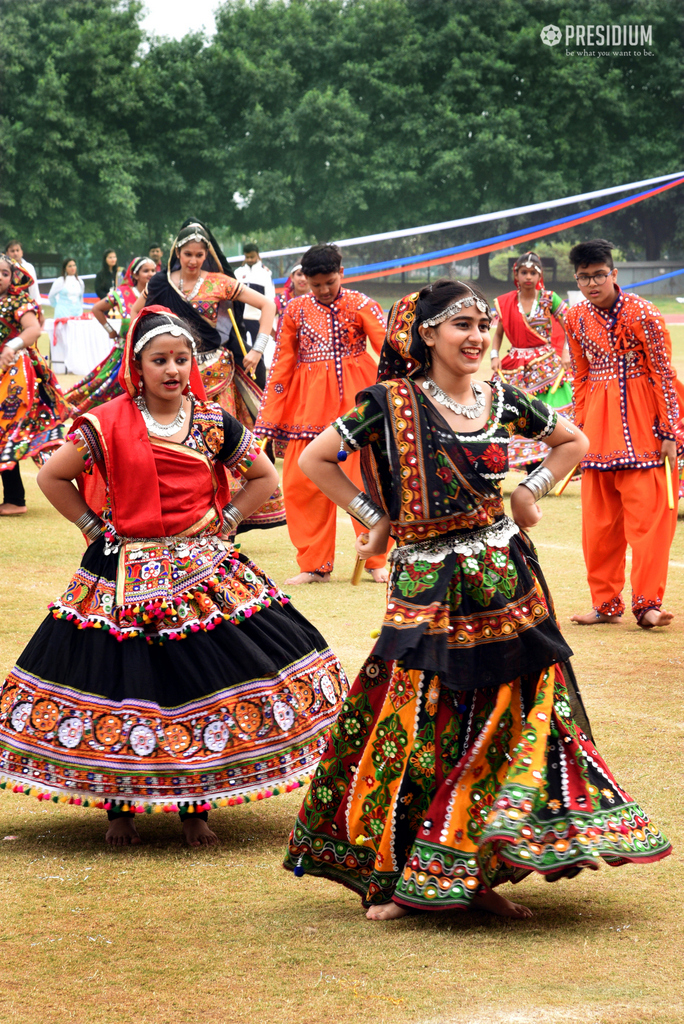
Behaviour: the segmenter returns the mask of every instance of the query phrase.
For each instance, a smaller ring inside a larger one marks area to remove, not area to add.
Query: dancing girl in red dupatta
[[[56,378],[36,347],[40,331],[38,307],[28,295],[33,279],[22,266],[4,254],[0,254],[0,474],[2,478],[4,499],[0,509],[0,516],[25,514],[25,495],[19,468],[19,461],[30,456],[40,464],[44,454],[63,443],[64,422],[69,416],[69,408]]]
[[[133,306],[140,297],[150,278],[156,271],[156,264],[148,257],[135,257],[128,265],[122,283],[94,306],[93,315],[108,332],[113,343],[113,349],[94,369],[67,393],[67,399],[79,415],[122,394],[118,379],[119,369],[121,365],[125,336],[129,326]]]
[[[495,303],[500,318],[492,344],[491,367],[507,382],[533,395],[568,418],[572,411],[572,390],[569,376],[570,358],[564,326],[564,315],[568,307],[560,296],[544,287],[541,258],[532,251],[517,258],[514,268],[515,290],[498,297]],[[549,453],[543,442],[531,442],[517,437],[509,447],[509,464],[512,469],[528,470],[538,463]],[[511,347],[501,359],[499,354],[505,333]]]
[[[216,837],[205,822],[209,808],[272,796],[295,788],[316,763],[346,691],[344,672],[316,629],[293,608],[271,579],[233,546],[229,538],[237,524],[272,493],[277,474],[249,431],[215,403],[206,400],[194,355],[195,337],[186,323],[159,306],[144,309],[128,331],[119,381],[125,394],[76,419],[69,440],[39,473],[39,484],[56,508],[91,540],[79,568],[6,679],[0,698],[0,771],[14,791],[104,809],[111,820],[107,840],[116,845],[139,841],[132,816],[146,810],[180,811],[187,841],[192,845],[213,843]],[[243,480],[243,485],[230,503],[229,473]],[[79,479],[81,495],[70,481]]]
[[[583,456],[588,439],[548,406],[497,378],[483,385],[473,379],[489,344],[490,311],[481,293],[460,282],[443,281],[404,298],[392,309],[377,384],[360,392],[357,406],[308,446],[301,466],[333,500],[352,511],[368,529],[368,541],[356,540],[360,556],[384,549],[390,534],[395,538],[387,608],[379,638],[346,699],[291,834],[285,866],[299,876],[312,874],[340,882],[360,895],[371,919],[399,918],[411,910],[482,909],[509,917],[531,917],[531,911],[495,891],[503,882],[517,882],[533,871],[552,881],[604,863],[614,866],[658,860],[670,852],[670,843],[614,778],[596,748],[569,661],[571,652],[560,631],[534,546],[525,532],[542,517],[537,500]],[[511,495],[512,520],[505,513],[500,485],[507,471],[507,446],[514,435],[545,440],[551,454]],[[367,494],[358,494],[336,464],[339,448],[361,450]]]

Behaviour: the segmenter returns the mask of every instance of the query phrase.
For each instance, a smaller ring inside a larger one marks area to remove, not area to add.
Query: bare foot
[[[534,916],[531,909],[521,904],[514,903],[490,889],[473,896],[472,909],[484,910],[500,916],[523,919],[528,919]]]
[[[579,613],[571,616],[571,621],[581,625],[612,624],[618,624],[622,622],[622,615],[608,615],[598,612],[593,609],[592,611],[583,615]]]
[[[660,626],[666,626],[670,624],[674,617],[673,613],[655,609],[650,609],[641,616],[637,623],[641,628],[648,629]]]
[[[209,828],[207,822],[200,818],[188,817],[183,822],[183,831],[186,842],[188,846],[196,848],[202,846],[206,847],[218,844],[218,838],[214,832]]]
[[[134,819],[127,817],[118,817],[111,820],[105,838],[106,842],[114,847],[122,847],[132,845],[139,845],[142,841],[134,823]]]
[[[19,506],[9,503],[0,504],[0,516],[13,516],[25,514],[27,511],[27,506]]]
[[[314,572],[300,572],[300,573],[286,580],[283,585],[290,586],[302,584],[325,583],[330,581],[330,573],[321,574]]]
[[[398,919],[409,914],[409,909],[391,901],[387,903],[370,907],[366,914],[366,919],[380,921]]]
[[[389,578],[389,571],[384,567],[379,568],[367,569],[374,582],[379,583],[386,583]]]

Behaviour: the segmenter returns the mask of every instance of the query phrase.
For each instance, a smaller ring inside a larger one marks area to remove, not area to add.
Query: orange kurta
[[[285,457],[283,485],[288,524],[292,542],[297,547],[299,567],[304,571],[330,572],[334,563],[336,507],[298,470],[298,459],[306,444],[328,427],[338,416],[354,406],[357,393],[376,381],[377,367],[367,351],[367,338],[378,355],[385,337],[385,322],[381,306],[361,293],[342,288],[330,307],[321,303],[310,294],[291,299],[281,317],[276,340],[276,352],[264,399],[255,428],[256,433],[289,444]],[[384,557],[367,559],[367,567],[374,568],[384,564]],[[361,486],[358,467],[349,465],[349,475]]]
[[[568,310],[565,321],[574,367],[574,419],[589,437],[589,450],[582,463],[583,548],[593,607],[603,614],[620,615],[624,609],[623,592],[627,544],[632,547],[632,609],[638,620],[647,610],[660,608],[666,583],[669,548],[675,531],[677,511],[668,509],[661,455],[661,441],[675,439],[683,390],[671,362],[671,342],[660,311],[641,296],[618,291],[613,307],[603,311],[586,300]]]

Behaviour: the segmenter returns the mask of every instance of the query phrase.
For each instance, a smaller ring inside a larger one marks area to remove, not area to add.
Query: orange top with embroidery
[[[367,338],[379,355],[386,331],[384,314],[379,304],[362,293],[342,288],[331,306],[321,303],[310,293],[290,300],[281,317],[276,338],[276,352],[263,403],[254,429],[255,433],[285,441],[314,438],[331,424],[336,417],[355,405],[356,393],[376,382],[377,366],[367,351]]]
[[[574,372],[574,420],[590,439],[590,449],[581,464],[582,468],[614,470],[659,467],[661,441],[674,439],[684,392],[671,362],[671,341],[662,316],[656,306],[635,294],[618,290],[616,301],[609,310],[600,309],[586,300],[570,308],[565,317]]]

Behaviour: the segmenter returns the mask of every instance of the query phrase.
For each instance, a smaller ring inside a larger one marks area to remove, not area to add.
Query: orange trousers
[[[632,567],[630,577],[632,592],[632,611],[638,619],[646,610],[661,608],[667,578],[669,553],[677,522],[677,507],[668,509],[665,467],[653,469],[634,469],[614,471],[585,470],[582,475],[582,543],[593,607],[599,612],[611,615],[621,614],[625,607],[622,594],[625,581],[626,549],[628,544],[632,551]],[[677,472],[673,471],[672,478],[674,495],[678,492]]]
[[[300,570],[306,572],[329,572],[333,569],[335,550],[337,507],[299,468],[298,461],[309,440],[289,441],[285,454],[283,470],[283,492],[290,539],[297,550],[297,560]],[[361,473],[359,453],[350,454],[342,467],[347,476],[358,486],[359,490],[364,490]],[[365,562],[367,568],[380,568],[386,564],[386,555],[370,557]],[[367,530],[350,517],[356,536]]]

